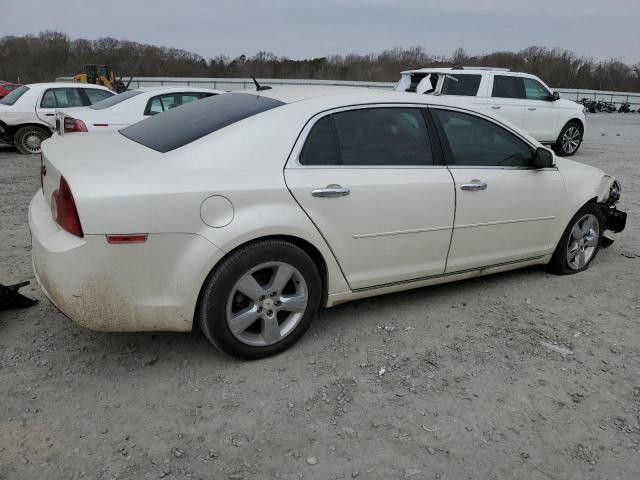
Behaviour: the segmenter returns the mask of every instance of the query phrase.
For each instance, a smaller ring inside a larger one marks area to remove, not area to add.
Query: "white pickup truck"
[[[401,72],[401,77],[394,90],[428,94],[467,97],[470,104],[477,108],[496,113],[528,133],[542,143],[552,145],[558,155],[567,156],[575,154],[580,146],[585,128],[585,115],[583,106],[575,102],[560,98],[559,94],[553,91],[539,78],[531,74],[512,72],[506,69],[471,67],[454,67],[450,68],[425,68]]]

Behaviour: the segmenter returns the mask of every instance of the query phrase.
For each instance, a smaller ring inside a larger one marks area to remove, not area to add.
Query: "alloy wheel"
[[[599,222],[595,215],[591,214],[586,214],[579,219],[574,225],[571,231],[568,241],[566,251],[566,258],[568,266],[573,270],[580,270],[586,266],[594,256],[598,245],[599,237]]]
[[[567,129],[563,135],[562,140],[562,147],[564,152],[568,154],[574,153],[578,148],[580,144],[580,131],[576,126],[572,126]]]
[[[226,311],[227,323],[233,335],[243,343],[253,346],[267,346],[278,342],[291,333],[301,321],[307,308],[309,298],[307,285],[303,276],[295,267],[283,262],[269,262],[257,266],[245,273],[233,287],[228,298]]]

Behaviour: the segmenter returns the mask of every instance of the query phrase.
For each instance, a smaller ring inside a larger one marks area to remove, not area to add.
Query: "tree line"
[[[503,51],[480,55],[471,55],[459,48],[450,56],[437,56],[429,54],[421,47],[388,49],[380,53],[338,55],[300,60],[293,60],[262,51],[252,56],[241,55],[233,59],[223,55],[208,59],[186,50],[163,47],[107,37],[94,40],[72,39],[62,32],[46,31],[38,35],[6,36],[0,38],[0,79],[25,83],[48,81],[82,72],[85,64],[106,64],[114,66],[118,74],[123,76],[194,77],[243,77],[321,79],[371,81],[397,81],[400,71],[415,68],[461,65],[498,67],[535,74],[554,87],[640,92],[640,62],[630,65],[615,59],[600,61],[578,55],[566,49],[538,47],[533,46],[517,52]]]

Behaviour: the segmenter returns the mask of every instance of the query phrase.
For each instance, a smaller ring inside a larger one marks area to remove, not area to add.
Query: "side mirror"
[[[560,99],[560,94],[556,91],[555,90],[552,94],[552,95],[551,101],[556,101]]]
[[[554,158],[553,153],[549,150],[543,147],[538,147],[535,152],[533,159],[533,164],[535,168],[540,169],[545,168],[549,168],[554,166]]]

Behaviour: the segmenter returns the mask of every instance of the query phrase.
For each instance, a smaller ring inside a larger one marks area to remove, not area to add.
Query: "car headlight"
[[[609,192],[607,201],[612,204],[617,202],[620,198],[622,190],[621,184],[620,184],[618,180],[615,180],[611,186]]]

